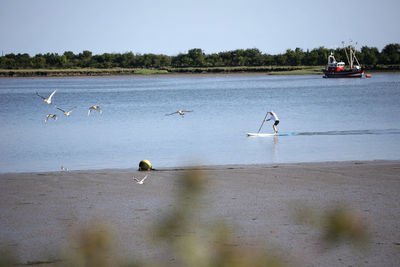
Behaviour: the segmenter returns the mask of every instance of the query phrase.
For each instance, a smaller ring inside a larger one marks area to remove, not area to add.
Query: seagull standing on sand
[[[72,108],[68,111],[64,111],[64,110],[56,106],[56,108],[64,113],[64,115],[68,116],[66,117],[70,116],[70,114],[76,107],[76,106]]]
[[[137,184],[143,184],[148,175],[145,176],[145,177],[140,180],[134,177],[133,176],[133,180],[135,180]]]
[[[63,171],[68,172],[69,170],[70,169],[63,167],[65,166],[61,166],[61,171]]]
[[[55,89],[48,98],[46,98],[42,96],[37,92],[36,91],[36,95],[37,95],[42,98],[44,102],[48,104],[52,104],[52,101],[51,101],[54,94],[56,93],[57,89]]]
[[[100,115],[102,115],[102,111],[98,105],[95,105],[90,107],[88,113],[88,117],[91,113],[91,111],[95,110],[99,111]]]
[[[187,112],[193,112],[193,110],[188,111],[184,110],[178,110],[178,111],[168,114],[164,114],[167,116],[173,115],[174,114],[178,114],[182,116],[183,118],[186,111]]]
[[[53,114],[47,114],[45,121],[47,124],[47,122],[49,118],[49,117],[54,119],[55,120],[59,119],[57,117],[57,115]]]

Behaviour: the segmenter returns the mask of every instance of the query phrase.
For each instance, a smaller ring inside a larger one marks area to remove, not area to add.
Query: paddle
[[[258,131],[258,133],[259,133],[262,127],[269,112],[267,112],[260,127]]]

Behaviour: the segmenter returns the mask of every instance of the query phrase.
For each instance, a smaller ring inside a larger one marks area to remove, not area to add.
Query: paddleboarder
[[[274,121],[273,128],[275,134],[279,133],[278,132],[276,127],[279,123],[279,119],[277,115],[272,110],[267,113],[269,113],[271,117],[270,118],[265,120],[266,121],[274,120],[272,121]]]

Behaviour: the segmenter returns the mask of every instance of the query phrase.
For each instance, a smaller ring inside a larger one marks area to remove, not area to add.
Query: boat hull
[[[363,76],[364,72],[364,70],[363,69],[359,70],[351,70],[333,71],[329,71],[324,69],[322,70],[325,76],[323,77],[326,78],[360,78]]]

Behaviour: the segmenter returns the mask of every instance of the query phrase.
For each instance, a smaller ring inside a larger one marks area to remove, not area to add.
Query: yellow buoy
[[[150,161],[146,160],[142,160],[141,162],[140,160],[139,167],[139,171],[147,171],[152,170],[152,165]]]

